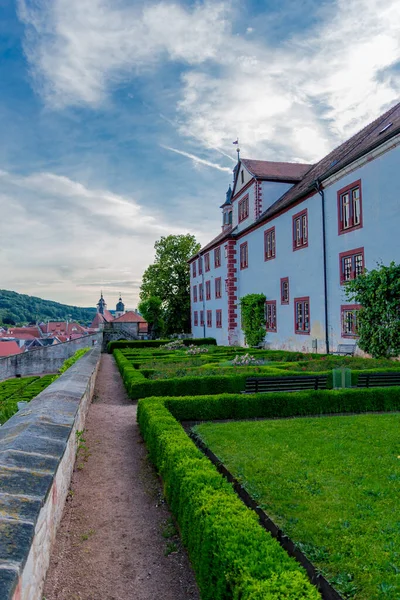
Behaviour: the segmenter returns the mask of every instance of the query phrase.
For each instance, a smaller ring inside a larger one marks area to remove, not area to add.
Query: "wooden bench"
[[[356,348],[356,344],[339,344],[336,351],[331,353],[334,355],[349,356],[354,356],[354,355]]]
[[[357,387],[379,387],[396,386],[400,386],[400,370],[399,372],[379,373],[359,373]]]
[[[246,384],[244,393],[251,393],[289,391],[311,390],[326,389],[327,379],[327,375],[318,375],[314,376],[267,377],[248,377],[246,380]]]

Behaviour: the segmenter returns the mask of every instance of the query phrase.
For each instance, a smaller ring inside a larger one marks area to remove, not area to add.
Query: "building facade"
[[[336,350],[339,343],[354,343],[357,339],[357,311],[361,308],[345,299],[345,282],[380,264],[400,261],[398,234],[400,226],[400,187],[397,169],[400,165],[400,103],[387,112],[314,165],[240,159],[234,170],[233,189],[228,191],[222,210],[222,232],[190,259],[192,330],[194,337],[216,337],[218,344],[231,345],[246,343],[241,329],[240,298],[251,293],[264,293],[266,297],[266,348],[324,352]]]

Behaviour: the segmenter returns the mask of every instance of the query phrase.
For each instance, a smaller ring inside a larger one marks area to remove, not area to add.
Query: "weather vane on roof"
[[[234,145],[237,145],[236,152],[237,150],[238,159],[238,163],[240,159],[240,153],[239,140],[237,137],[236,141],[233,142]]]

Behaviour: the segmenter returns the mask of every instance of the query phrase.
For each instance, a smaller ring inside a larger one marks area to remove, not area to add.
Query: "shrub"
[[[170,507],[179,524],[182,540],[188,550],[203,600],[225,600],[229,598],[244,600],[317,600],[320,596],[307,579],[303,570],[258,523],[257,516],[243,505],[234,492],[232,486],[226,482],[216,469],[199,451],[161,401],[151,398],[139,402],[138,417],[140,428],[149,450],[150,457],[159,471],[164,483],[165,494]]]
[[[117,341],[112,341],[108,343],[107,348],[108,353],[113,353],[114,349],[129,348],[141,349],[148,348],[157,348],[165,345],[171,342],[169,340],[121,340]],[[184,346],[195,345],[216,345],[216,341],[215,338],[197,338],[192,339],[182,339]]]

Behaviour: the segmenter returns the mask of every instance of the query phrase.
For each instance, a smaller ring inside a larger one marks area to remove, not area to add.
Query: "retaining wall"
[[[92,397],[100,356],[100,346],[88,352],[54,382],[0,428],[0,600],[41,600],[44,582],[50,559],[50,552],[62,514],[71,479],[77,448],[77,431],[83,430],[87,411]]]
[[[29,351],[0,359],[0,381],[20,375],[22,376],[31,375],[37,375],[56,372],[62,365],[64,361],[72,356],[78,349],[100,345],[101,348],[102,340],[102,332],[51,346],[39,348],[35,348]]]

